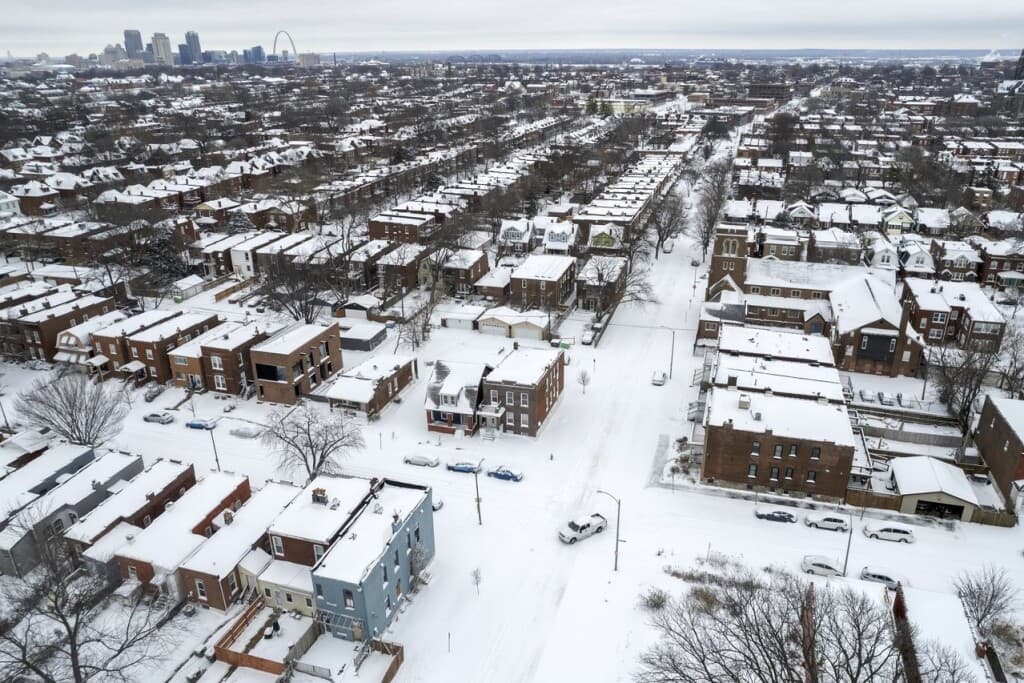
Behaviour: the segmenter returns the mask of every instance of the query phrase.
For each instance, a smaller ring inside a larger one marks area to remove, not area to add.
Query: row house
[[[343,372],[333,380],[325,393],[328,399],[330,407],[364,414],[368,417],[376,416],[410,384],[418,378],[418,366],[415,358],[395,355],[384,355],[373,357]]]
[[[218,323],[217,314],[197,313],[183,313],[183,314],[154,325],[127,337],[127,342],[129,361],[121,366],[120,370],[125,378],[134,378],[138,383],[153,380],[162,385],[174,378],[168,354],[176,348],[215,327]]]
[[[226,226],[230,220],[230,212],[238,207],[240,203],[225,197],[205,201],[199,204],[195,208],[196,222],[205,228],[213,228]]]
[[[909,324],[909,314],[892,291],[891,286],[872,276],[866,275],[836,286],[829,295],[835,321],[832,330],[832,341],[836,356],[836,364],[841,370],[895,376],[916,376],[921,363],[924,345],[921,335]]]
[[[992,240],[976,234],[966,239],[980,254],[981,261],[978,273],[978,280],[983,286],[996,287],[1003,290],[1006,286],[1014,287],[1020,287],[1024,277],[1024,244],[1015,239]]]
[[[981,265],[982,259],[977,250],[966,242],[955,240],[941,240],[937,239],[932,241],[930,250],[936,267],[936,274],[938,278],[943,280],[976,282],[978,278],[978,272]]]
[[[368,226],[369,238],[409,244],[414,244],[427,242],[435,232],[438,225],[432,214],[417,213],[395,210],[391,210],[377,215],[369,219]]]
[[[974,436],[975,445],[988,468],[992,479],[1010,509],[1017,503],[1024,486],[1024,401],[1012,398],[997,397],[990,393],[985,398]]]
[[[580,269],[577,276],[576,289],[579,306],[584,310],[590,310],[602,314],[620,301],[626,290],[629,269],[628,260],[623,257],[593,255]]]
[[[255,252],[260,248],[264,247],[284,237],[285,233],[279,232],[264,232],[255,235],[245,241],[237,243],[230,247],[230,258],[231,268],[235,276],[241,279],[253,278],[259,272],[258,263]]]
[[[234,272],[234,265],[232,259],[232,249],[237,246],[256,237],[259,233],[251,231],[224,237],[213,241],[202,248],[201,252],[205,274],[209,277],[220,277]]]
[[[96,365],[101,364],[99,360],[93,362],[94,354],[99,353],[96,349],[92,337],[93,333],[104,329],[123,321],[128,318],[128,313],[118,310],[114,310],[104,314],[97,315],[64,330],[59,333],[55,347],[54,362],[64,363],[87,372]]]
[[[550,349],[532,349],[520,348],[507,355],[483,380],[484,404],[479,407],[483,427],[535,437],[549,416],[564,387],[564,371],[565,357],[562,351]]]
[[[479,428],[481,419],[479,412],[484,399],[483,381],[493,368],[487,364],[456,361],[438,360],[434,364],[426,389],[424,405],[428,431],[449,434],[462,432],[466,435],[472,435]]]
[[[530,255],[511,273],[510,292],[510,303],[517,308],[550,310],[567,307],[571,303],[575,293],[576,260],[569,256],[545,255]]]
[[[902,301],[912,326],[931,344],[953,344],[963,347],[974,345],[994,351],[999,350],[1005,329],[1005,320],[980,286],[973,282],[938,282],[908,277],[904,282]]]
[[[170,319],[181,315],[181,311],[167,311],[155,309],[137,314],[103,328],[91,332],[93,354],[89,366],[90,372],[102,381],[119,372],[121,367],[131,360],[127,338]]]
[[[116,304],[113,298],[90,295],[53,305],[42,304],[41,309],[18,318],[15,322],[15,327],[24,336],[26,350],[29,357],[42,360],[53,361],[56,354],[58,338],[61,332],[91,318],[109,313],[115,310]]]
[[[263,273],[274,272],[283,262],[291,260],[284,256],[290,250],[303,244],[313,239],[314,235],[309,232],[297,232],[285,235],[281,235],[276,239],[253,250],[254,271]]]
[[[287,404],[294,404],[303,396],[307,395],[342,368],[342,359],[338,324],[334,321],[328,325],[308,324],[296,324],[252,346],[249,351],[253,370],[252,378],[256,385],[258,399],[265,401]]]
[[[402,243],[381,256],[376,262],[376,283],[381,291],[381,297],[385,302],[393,296],[401,295],[416,288],[421,282],[421,266],[431,252],[428,247],[418,244]]]
[[[853,265],[861,263],[862,257],[862,249],[860,241],[854,233],[833,228],[821,230],[812,230],[809,237],[807,259],[809,261],[823,263],[839,263]]]
[[[378,277],[378,261],[389,252],[398,246],[394,243],[383,240],[370,240],[351,251],[347,256],[349,267],[348,277],[350,285],[354,291],[364,291],[377,287],[383,289],[383,285]]]
[[[460,249],[453,252],[448,251],[446,259],[441,268],[441,274],[445,282],[446,291],[457,296],[465,296],[471,294],[475,283],[489,271],[489,267],[487,255],[484,251],[472,249]],[[431,258],[441,255],[445,251],[438,251]]]

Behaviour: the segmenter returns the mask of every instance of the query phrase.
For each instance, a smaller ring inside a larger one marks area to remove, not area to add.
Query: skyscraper
[[[252,60],[253,63],[264,63],[267,61],[265,52],[263,46],[255,46],[251,48]]]
[[[163,33],[154,33],[152,39],[154,62],[160,65],[173,65],[173,55],[170,41],[167,35]]]
[[[143,44],[140,30],[124,30],[124,47],[129,59],[143,59]]]
[[[1022,49],[1021,54],[1018,61],[1015,72],[1015,80],[1024,80],[1024,49]]]
[[[194,31],[188,31],[185,35],[185,39],[191,58],[191,63],[202,63],[202,50],[200,45],[200,41],[198,33]],[[183,64],[189,63],[182,59]]]
[[[183,66],[186,66],[192,64],[194,60],[190,47],[186,44],[178,44],[179,63]]]

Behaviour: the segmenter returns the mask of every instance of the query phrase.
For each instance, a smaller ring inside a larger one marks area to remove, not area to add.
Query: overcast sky
[[[148,0],[9,0],[0,23],[0,52],[29,57],[43,50],[54,55],[97,52],[109,43],[121,43],[124,28],[140,29],[146,42],[154,32],[168,33],[173,46],[184,42],[184,31],[198,30],[204,49],[238,49],[262,43],[269,53],[276,30],[288,30],[300,51],[442,50],[616,48],[1010,48],[1024,44],[1024,0],[989,0],[981,3],[958,0],[690,0],[406,0],[172,0],[159,3]]]

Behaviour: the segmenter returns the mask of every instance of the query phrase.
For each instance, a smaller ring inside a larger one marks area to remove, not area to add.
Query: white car
[[[825,514],[808,514],[804,521],[807,526],[815,528],[846,532],[849,527],[846,519],[837,515],[827,513]]]
[[[896,578],[894,574],[888,570],[876,567],[864,567],[859,575],[862,580],[880,583],[884,585],[890,590],[896,590],[898,584],[902,582],[901,579]]]
[[[864,526],[864,534],[870,538],[895,542],[909,543],[913,543],[915,539],[912,530],[897,524],[887,523],[878,523]]]
[[[842,576],[842,571],[838,562],[829,557],[814,555],[808,555],[803,558],[801,562],[801,570],[806,573],[820,576],[831,577]]]
[[[435,467],[439,465],[439,457],[422,454],[412,454],[404,457],[403,462],[410,465],[430,467]]]
[[[597,533],[601,533],[607,528],[608,522],[604,516],[598,513],[594,513],[587,517],[582,517],[569,521],[567,525],[559,532],[559,539],[565,543],[573,544],[578,541]]]
[[[264,430],[260,427],[253,425],[244,425],[232,428],[229,432],[231,435],[242,438],[257,438],[261,436]]]
[[[657,371],[653,373],[651,381],[652,385],[657,386],[664,386],[667,381],[667,374],[663,372]]]
[[[595,335],[594,331],[590,330],[586,330],[583,334],[580,342],[584,345],[592,345],[594,341]]]

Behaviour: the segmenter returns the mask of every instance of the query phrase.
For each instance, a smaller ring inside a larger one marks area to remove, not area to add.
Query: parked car
[[[767,510],[759,509],[754,511],[757,518],[770,521],[790,523],[796,523],[797,519],[796,515],[784,510]]]
[[[839,563],[832,559],[824,556],[812,555],[808,555],[803,558],[801,562],[801,570],[806,573],[820,576],[833,577],[843,575]]]
[[[146,414],[143,418],[145,422],[164,424],[168,424],[174,422],[174,417],[170,413],[164,412],[160,412],[158,413],[152,413]]]
[[[144,394],[144,400],[147,402],[151,402],[164,392],[165,388],[162,384],[155,384],[148,387]]]
[[[604,516],[598,513],[594,513],[587,517],[582,517],[570,520],[564,528],[558,534],[561,541],[571,544],[597,533],[601,533],[608,527],[608,521]]]
[[[878,392],[879,403],[884,406],[893,406],[897,405],[896,397],[887,392]]]
[[[877,398],[875,394],[866,390],[862,389],[859,391],[859,395],[862,401],[868,403],[875,403]]]
[[[666,241],[662,249],[664,253],[668,254],[673,252],[674,246],[674,241]]]
[[[499,466],[487,472],[487,476],[502,480],[520,482],[524,476],[521,471],[513,470],[503,466]]]
[[[242,438],[257,438],[261,436],[264,430],[260,427],[253,425],[244,425],[232,428],[229,432],[231,435]]]
[[[595,335],[592,330],[586,330],[583,334],[580,342],[584,345],[592,345],[594,341]]]
[[[439,465],[439,457],[422,454],[411,454],[404,457],[404,463],[412,465],[430,467],[435,467]]]
[[[905,527],[899,525],[888,523],[881,523],[877,524],[869,524],[864,527],[864,534],[870,538],[895,542],[911,543],[915,541],[913,531]]]
[[[696,258],[692,258],[689,264],[693,267],[699,267],[701,264],[700,260]]]
[[[217,418],[194,418],[185,423],[186,427],[193,429],[210,430],[214,429],[216,427],[218,420]]]
[[[479,464],[466,461],[457,461],[446,464],[446,468],[450,471],[468,473],[479,473],[481,469]]]
[[[652,376],[651,383],[656,386],[664,386],[667,381],[667,373],[659,371],[655,371]]]
[[[889,590],[896,590],[897,586],[900,582],[893,573],[885,569],[874,567],[866,567],[861,570],[860,577],[862,580],[875,582],[884,584]]]
[[[810,527],[844,532],[848,531],[848,523],[845,518],[832,514],[808,514],[804,520],[806,525]]]
[[[562,342],[563,341],[559,338],[553,338],[549,340],[549,344],[550,346],[555,348],[559,348]]]

